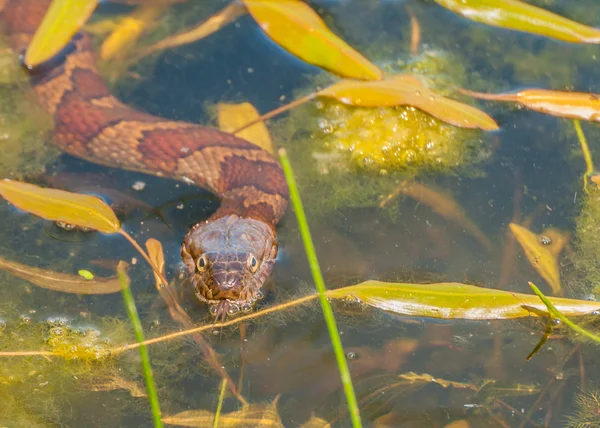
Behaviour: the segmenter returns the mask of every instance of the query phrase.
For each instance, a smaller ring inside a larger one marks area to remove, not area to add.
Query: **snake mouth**
[[[249,300],[231,300],[227,299],[212,303],[210,307],[210,312],[215,318],[215,322],[225,322],[228,317],[233,317],[241,314],[250,312],[254,307],[257,301],[263,299],[264,297],[263,293],[259,290],[256,296]]]

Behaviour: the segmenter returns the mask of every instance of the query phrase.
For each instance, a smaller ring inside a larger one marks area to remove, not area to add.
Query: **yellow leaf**
[[[329,30],[321,18],[304,1],[294,0],[243,0],[248,11],[261,28],[272,40],[297,57],[307,62],[344,77],[365,80],[376,80],[382,78],[382,71]]]
[[[98,197],[59,190],[39,187],[31,184],[5,179],[0,182],[0,194],[15,206],[22,210],[52,221],[61,221],[84,228],[94,229],[107,234],[120,232],[120,224],[112,209]]]
[[[577,119],[600,122],[600,94],[575,92],[558,91],[539,89],[528,89],[520,91],[516,93],[492,94],[469,91],[463,89],[461,92],[479,99],[497,101],[514,102],[535,111],[558,117]]]
[[[479,128],[485,130],[495,130],[499,127],[490,116],[476,108],[442,96],[424,86],[420,80],[410,75],[399,75],[384,80],[368,82],[364,82],[349,80],[343,80],[318,92],[317,95],[331,97],[336,99],[346,104],[365,107],[386,107],[402,105],[410,105],[416,107],[437,118],[452,125],[465,128]]]
[[[146,49],[141,56],[143,56],[167,49],[195,42],[204,38],[216,32],[239,17],[246,13],[246,9],[243,4],[234,1],[226,7],[209,18],[196,27],[160,41]]]
[[[572,21],[561,16],[518,0],[434,0],[440,5],[466,18],[489,25],[541,35],[569,42],[580,43],[600,43],[600,30]]]
[[[86,22],[92,14],[97,6],[99,0],[53,0],[42,22],[36,31],[30,44],[26,52],[24,62],[29,67],[34,67],[50,59],[63,49],[70,41],[74,34],[78,32]]]
[[[263,121],[256,121],[260,116],[258,112],[252,104],[245,102],[246,103],[234,104],[219,103],[217,106],[218,114],[218,125],[221,130],[227,132],[231,132],[250,122],[256,122],[251,126],[247,127],[236,135],[256,145],[273,154],[273,148],[272,141],[267,128]]]
[[[541,234],[537,235],[525,228],[516,224],[512,223],[508,226],[523,249],[528,260],[540,275],[550,286],[554,295],[560,295],[561,291],[560,274],[558,261],[558,257],[562,249],[567,241],[567,237],[563,234],[558,233],[555,229],[548,229]],[[558,239],[557,243],[551,238]]]
[[[413,284],[409,283],[389,283],[370,280],[359,284],[328,291],[327,296],[331,298],[353,299],[378,309],[402,315],[449,319],[493,320],[510,319],[547,314],[547,308],[536,295],[525,294],[458,283]],[[600,302],[561,298],[548,298],[565,316],[581,316],[600,310]]]
[[[87,279],[77,275],[73,275],[30,266],[2,258],[0,258],[0,268],[18,277],[26,280],[42,288],[68,293],[89,295],[96,294],[108,294],[118,292],[122,289],[117,277],[96,277],[92,279]]]
[[[103,60],[109,60],[118,56],[123,57],[135,44],[143,32],[159,18],[167,8],[163,5],[154,5],[153,4],[140,6],[134,10],[131,14],[123,18],[112,32],[103,42],[100,51],[100,55]]]

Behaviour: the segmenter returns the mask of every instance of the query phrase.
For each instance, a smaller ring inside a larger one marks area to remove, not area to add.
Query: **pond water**
[[[553,294],[509,233],[508,223],[521,223],[537,234],[550,227],[570,233],[570,239],[559,260],[564,296],[593,300],[597,256],[581,233],[595,233],[596,225],[583,222],[587,202],[581,179],[585,166],[572,121],[520,109],[510,104],[478,102],[501,126],[498,132],[461,131],[448,137],[458,142],[455,162],[433,167],[424,161],[381,167],[360,156],[346,160],[346,148],[336,153],[339,121],[350,120],[353,111],[312,102],[268,123],[276,146],[287,147],[300,189],[321,268],[329,289],[372,280],[415,283],[459,282],[531,294],[527,281],[533,281],[548,295]],[[559,327],[545,345],[530,361],[525,360],[547,329],[542,319],[469,321],[400,316],[353,304],[333,304],[365,426],[424,427],[564,427],[576,415],[590,427],[600,426],[600,384],[596,346]],[[569,44],[470,22],[429,1],[345,1],[309,2],[342,38],[389,72],[411,71],[429,79],[443,92],[457,98],[453,86],[498,93],[533,87],[598,92],[599,47]],[[214,125],[215,103],[249,101],[262,113],[334,79],[327,74],[292,57],[268,39],[248,15],[210,37],[130,66],[129,73],[110,81],[113,92],[127,104],[162,117]],[[316,300],[246,322],[205,332],[205,339],[247,403],[262,405],[254,414],[238,413],[238,426],[258,426],[273,401],[285,427],[301,426],[315,416],[338,427],[351,426],[334,355],[320,306]],[[152,426],[137,349],[98,362],[46,357],[4,357],[0,362],[0,394],[3,404],[0,427],[95,426]],[[47,164],[44,175],[25,169],[10,172],[29,181],[100,196],[117,205],[125,228],[141,243],[151,237],[161,240],[167,261],[167,276],[174,279],[180,271],[179,246],[188,227],[214,213],[220,201],[208,193],[183,183],[99,166],[63,154]],[[82,268],[102,277],[114,274],[113,261],[139,259],[130,269],[132,289],[147,339],[180,330],[157,293],[151,271],[121,236],[67,231],[1,203],[2,257],[30,265],[74,274]],[[135,342],[120,293],[88,297],[42,289],[6,273],[0,273],[0,351],[44,350],[61,336],[77,346],[97,346],[100,350]],[[200,345],[188,336],[148,346],[163,414],[172,415],[189,410],[216,411],[222,381]],[[257,311],[313,293],[314,285],[292,208],[278,227],[280,254]],[[408,178],[452,196],[464,214],[492,244],[488,249],[464,226],[412,197],[397,197],[382,209],[379,202]],[[149,37],[202,21],[227,3],[191,1],[173,7]],[[597,1],[537,0],[529,2],[593,26],[600,11]],[[178,282],[180,302],[196,325],[213,323],[206,306],[195,301],[188,285]],[[410,10],[419,19],[422,34],[418,53],[411,55]],[[582,124],[594,159],[600,156],[597,125]],[[102,4],[94,20],[129,11],[127,7]],[[221,414],[239,411],[241,402],[227,392]],[[377,140],[379,131],[357,131],[356,144]],[[14,115],[3,111],[7,137]],[[194,426],[213,426],[209,412]],[[142,192],[132,189],[137,181],[146,184]],[[26,133],[23,144],[31,144],[31,133]],[[384,111],[386,118],[398,112]]]

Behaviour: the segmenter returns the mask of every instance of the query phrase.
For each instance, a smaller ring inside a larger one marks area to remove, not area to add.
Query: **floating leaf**
[[[579,119],[600,122],[600,94],[575,92],[545,90],[543,89],[527,89],[516,93],[492,94],[469,91],[463,89],[461,92],[479,99],[509,102],[514,102],[532,110],[554,116],[568,118]]]
[[[374,80],[381,79],[383,75],[381,70],[329,30],[321,18],[304,1],[294,0],[242,0],[248,11],[261,28],[272,40],[297,57],[307,62],[344,77],[365,80]]]
[[[79,31],[93,13],[97,6],[99,0],[53,0],[42,22],[36,31],[27,49],[24,61],[27,66],[34,67],[50,59],[63,49],[70,41],[75,33]]]
[[[143,32],[157,20],[166,9],[166,6],[149,4],[140,6],[134,10],[131,14],[121,19],[116,27],[104,41],[101,46],[100,55],[103,60],[109,60],[118,57],[124,57],[136,43]]]
[[[531,295],[481,287],[459,283],[437,283],[429,284],[389,283],[370,280],[356,285],[328,291],[327,297],[345,299],[351,298],[378,309],[403,315],[448,319],[493,320],[510,319],[547,314],[546,306],[535,295]],[[564,314],[570,316],[581,316],[600,309],[600,302],[594,302],[562,298],[550,298],[551,302]]]
[[[385,206],[391,200],[399,195],[405,195],[429,207],[443,217],[458,224],[465,230],[473,235],[486,249],[491,250],[492,244],[479,228],[467,216],[461,206],[457,203],[455,199],[441,191],[414,181],[405,180],[386,198],[380,204],[381,207]]]
[[[600,30],[570,20],[561,16],[517,0],[434,0],[440,5],[468,19],[485,24],[549,37],[567,42],[600,44]]]
[[[561,291],[560,274],[558,261],[558,257],[568,240],[568,235],[559,231],[554,228],[550,228],[537,235],[525,228],[516,224],[512,223],[508,226],[523,249],[528,260],[540,275],[550,286],[554,295],[560,295]]]
[[[245,427],[283,427],[277,408],[278,397],[271,403],[264,404],[262,403],[245,405],[239,410],[226,414],[219,415],[219,427],[225,428],[232,427],[238,428]],[[189,410],[170,416],[163,417],[162,421],[165,423],[179,426],[192,427],[212,427],[215,416],[215,413],[205,410]]]
[[[442,96],[424,86],[420,80],[410,75],[398,75],[388,79],[370,82],[363,82],[348,80],[343,80],[318,92],[320,96],[332,97],[346,104],[365,107],[385,107],[403,105],[412,105],[443,121],[459,127],[468,128],[479,128],[485,130],[495,130],[499,127],[492,118],[482,111],[476,108]]]
[[[246,103],[234,104],[219,103],[217,106],[218,114],[218,125],[221,130],[227,132],[231,132],[237,129],[243,125],[252,121],[257,123],[236,134],[237,136],[246,140],[256,145],[273,154],[273,148],[272,141],[267,128],[263,121],[256,122],[260,115],[252,104],[245,102]]]
[[[61,190],[45,188],[26,183],[5,179],[0,182],[0,194],[19,209],[36,215],[48,220],[61,221],[84,228],[94,229],[104,233],[116,233],[120,231],[120,223],[112,210],[106,203],[96,196],[74,193]]]
[[[242,3],[235,1],[194,28],[164,39],[144,50],[141,56],[152,54],[163,50],[172,48],[195,42],[209,36],[235,20],[246,13],[246,9]]]
[[[72,275],[39,268],[26,265],[13,261],[2,258],[0,258],[0,268],[18,277],[26,280],[42,288],[68,293],[89,295],[98,294],[108,294],[121,291],[121,287],[117,277],[95,277],[92,279],[87,279],[77,275]]]

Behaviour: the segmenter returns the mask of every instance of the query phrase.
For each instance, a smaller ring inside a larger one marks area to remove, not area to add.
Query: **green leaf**
[[[516,0],[434,0],[440,5],[468,19],[485,24],[544,36],[568,42],[579,43],[588,43],[595,44],[600,43],[600,30],[572,21],[561,16]]]
[[[78,32],[92,14],[97,6],[99,0],[53,0],[42,22],[36,31],[32,40],[26,52],[25,59],[25,64],[30,67],[36,66],[46,61],[54,56],[64,48],[72,38],[74,34]]]
[[[375,281],[366,281],[356,285],[328,291],[327,295],[331,298],[353,298],[378,309],[403,315],[448,319],[494,320],[509,319],[548,314],[547,309],[537,296],[458,283],[413,284],[409,283],[390,283]],[[579,316],[600,310],[600,302],[596,302],[562,298],[550,298],[549,300],[564,314],[570,316]]]
[[[382,78],[382,71],[329,30],[321,18],[304,1],[294,0],[243,0],[248,11],[261,28],[272,40],[297,57],[307,62],[344,77],[365,80],[376,80]]]
[[[19,209],[52,221],[61,221],[84,228],[89,228],[110,234],[119,232],[121,228],[120,223],[113,211],[105,202],[95,196],[74,193],[61,190],[45,188],[26,183],[5,179],[0,182],[0,194]]]

